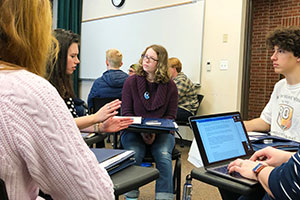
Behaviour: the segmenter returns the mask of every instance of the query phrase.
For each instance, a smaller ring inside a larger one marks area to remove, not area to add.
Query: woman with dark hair
[[[67,30],[61,29],[55,29],[54,34],[59,43],[59,49],[58,58],[53,60],[49,65],[53,65],[53,68],[48,68],[48,73],[47,78],[50,82],[58,91],[60,95],[65,101],[65,102],[72,114],[75,119],[76,123],[80,130],[87,132],[116,132],[123,129],[128,127],[132,122],[131,118],[111,118],[117,114],[116,110],[120,108],[121,101],[117,100],[111,102],[102,107],[97,113],[91,115],[79,117],[76,113],[74,102],[75,95],[73,90],[72,83],[72,75],[80,61],[79,61],[78,57],[79,51],[78,47],[79,43],[79,35]]]
[[[49,0],[0,0],[0,9],[0,102],[0,177],[5,183],[9,199],[15,199],[30,200],[39,199],[38,195],[39,189],[50,195],[55,199],[74,200],[87,199],[102,200],[109,200],[114,199],[113,183],[105,169],[100,166],[95,156],[84,142],[71,115],[56,89],[43,77],[46,71],[46,63],[50,55],[56,55],[58,50],[53,50],[53,44],[58,44],[52,33],[52,23],[51,6]]]
[[[165,48],[159,45],[151,45],[145,49],[139,61],[139,64],[135,75],[130,76],[124,83],[122,94],[122,115],[127,116],[141,116],[144,118],[160,118],[175,119],[177,109],[178,95],[176,85],[170,78],[168,74],[168,68],[167,64],[168,60],[168,54]],[[135,151],[136,164],[140,165],[145,155],[147,148],[151,149],[151,153],[155,160],[156,166],[160,173],[160,177],[156,182],[156,199],[173,199],[172,165],[172,153],[175,143],[174,135],[171,133],[168,134],[134,133],[128,131],[124,131],[121,136],[121,140],[122,146],[126,149]],[[139,191],[132,191],[126,194],[127,199],[135,199],[139,196]]]

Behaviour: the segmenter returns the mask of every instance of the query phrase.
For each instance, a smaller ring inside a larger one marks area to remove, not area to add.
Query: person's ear
[[[106,60],[106,65],[109,66],[108,60]]]
[[[120,67],[123,65],[123,62],[121,62]]]
[[[297,57],[297,62],[299,62],[300,64],[300,57]]]

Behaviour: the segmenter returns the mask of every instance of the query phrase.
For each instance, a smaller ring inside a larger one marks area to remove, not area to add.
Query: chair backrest
[[[122,100],[120,99],[122,98],[116,97],[108,97],[104,98],[94,97],[96,98],[92,98],[93,106],[90,110],[90,114],[92,114],[96,112],[102,107],[106,104],[116,99]],[[120,109],[118,109],[119,115],[120,113]]]
[[[201,103],[204,97],[205,96],[201,94],[197,94],[197,98],[199,103],[198,106],[197,111],[196,109],[195,115],[196,115],[199,109]]]
[[[199,103],[199,107],[204,97],[204,95],[200,94],[198,94],[197,97]]]
[[[8,200],[8,197],[6,189],[5,183],[1,178],[0,180],[0,199],[3,200]]]

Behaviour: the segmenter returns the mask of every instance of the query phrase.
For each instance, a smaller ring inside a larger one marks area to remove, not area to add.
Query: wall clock
[[[121,7],[125,2],[125,0],[111,0],[113,5],[116,7]]]

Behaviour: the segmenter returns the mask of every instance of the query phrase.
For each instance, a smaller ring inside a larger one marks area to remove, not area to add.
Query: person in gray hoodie
[[[123,64],[122,59],[123,58],[122,54],[119,50],[115,49],[110,49],[106,51],[106,59],[107,71],[104,72],[102,76],[95,80],[90,91],[88,98],[88,106],[89,110],[93,105],[92,98],[96,97],[103,98],[114,97],[121,98],[123,85],[128,76],[128,74],[124,72],[120,69]]]

